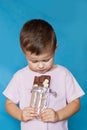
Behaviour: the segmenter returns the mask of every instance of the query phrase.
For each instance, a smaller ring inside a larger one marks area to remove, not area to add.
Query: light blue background
[[[5,110],[5,98],[2,94],[2,92],[6,87],[12,76],[18,69],[20,69],[26,65],[27,63],[23,54],[20,48],[19,41],[19,36],[20,30],[23,25],[26,21],[31,19],[34,18],[41,18],[46,20],[52,24],[56,32],[59,46],[55,56],[55,63],[64,65],[65,66],[71,71],[81,86],[83,90],[87,93],[87,0],[34,0],[0,0],[0,130],[19,130],[19,121],[17,121],[7,114]],[[69,130],[87,130],[87,95],[85,95],[81,100],[81,108],[79,112],[75,115],[69,119]]]

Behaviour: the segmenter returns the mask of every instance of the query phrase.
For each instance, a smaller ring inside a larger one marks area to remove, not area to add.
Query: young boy
[[[26,22],[23,27],[20,34],[20,44],[23,51],[28,62],[28,64],[29,65],[15,73],[12,79],[3,93],[7,97],[6,104],[6,109],[9,114],[15,118],[21,121],[21,130],[36,130],[34,129],[41,130],[68,130],[67,121],[68,123],[67,119],[77,112],[80,108],[80,97],[84,95],[84,93],[75,79],[71,73],[64,67],[60,65],[54,65],[54,57],[57,46],[57,42],[55,33],[51,25],[47,22],[43,20],[39,19],[33,19],[33,20]],[[36,120],[37,114],[37,109],[35,108],[30,107],[31,89],[32,91],[33,81],[35,76],[40,76],[43,75],[50,75],[51,77],[50,87],[52,91],[56,93],[56,96],[50,93],[49,95],[49,99],[47,108],[40,112],[40,120]],[[19,103],[19,108],[18,106]]]

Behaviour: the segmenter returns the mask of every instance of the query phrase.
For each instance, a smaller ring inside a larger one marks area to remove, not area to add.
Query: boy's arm
[[[6,111],[12,116],[18,120],[21,120],[22,110],[18,108],[18,106],[9,99],[7,99],[6,102]]]
[[[70,117],[78,111],[79,111],[80,107],[80,99],[78,99],[80,98],[76,99],[67,105],[67,106],[60,110],[56,111],[56,112],[58,116],[57,116],[59,121],[64,120]]]
[[[79,98],[77,99],[76,99],[70,103],[68,104],[66,104],[68,105],[64,107],[64,108],[57,111],[53,110],[55,109],[48,108],[42,111],[40,115],[41,116],[41,120],[44,122],[54,122],[52,123],[60,121],[67,119],[77,112],[80,108],[80,102]]]
[[[7,99],[6,102],[6,109],[8,113],[16,119],[22,121],[26,122],[27,121],[35,119],[37,115],[37,110],[36,109],[31,107],[27,107],[22,110],[14,103],[9,99]]]

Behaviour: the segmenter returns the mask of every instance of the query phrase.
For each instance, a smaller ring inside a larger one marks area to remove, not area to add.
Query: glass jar
[[[34,87],[32,90],[31,101],[30,102],[30,106],[36,108],[38,113],[39,116],[40,111],[47,107],[47,96],[46,91],[47,93],[47,88],[43,87]]]

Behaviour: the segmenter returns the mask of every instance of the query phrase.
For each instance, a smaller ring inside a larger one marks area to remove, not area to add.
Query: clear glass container
[[[40,111],[47,107],[47,96],[46,91],[47,93],[47,88],[43,87],[34,87],[32,90],[32,92],[30,104],[31,107],[35,107],[37,110],[39,116]]]

